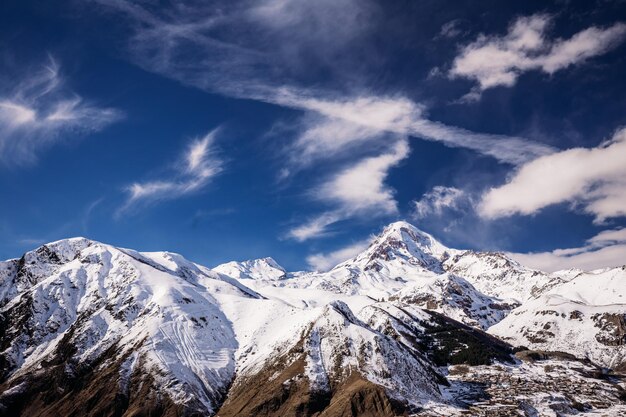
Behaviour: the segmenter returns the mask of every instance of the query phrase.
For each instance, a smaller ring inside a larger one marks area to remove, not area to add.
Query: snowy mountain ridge
[[[80,237],[48,243],[16,259],[0,262],[0,415],[39,415],[42,403],[49,414],[73,414],[86,407],[106,414],[113,404],[129,412],[235,415],[349,415],[355,409],[379,415],[427,412],[455,415],[467,406],[447,374],[450,364],[514,363],[512,345],[545,351],[567,352],[592,364],[619,370],[626,366],[626,267],[587,272],[571,271],[549,274],[527,268],[499,253],[467,251],[447,248],[430,235],[403,221],[388,225],[366,250],[326,272],[289,273],[271,258],[229,263],[210,269],[171,252],[142,252],[118,248]]]

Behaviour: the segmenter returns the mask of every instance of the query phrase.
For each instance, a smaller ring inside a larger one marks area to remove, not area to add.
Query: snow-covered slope
[[[536,349],[567,352],[581,358],[587,358],[596,363],[611,368],[620,368],[626,365],[626,267],[622,267],[586,273],[580,272],[570,281],[555,287],[541,297],[529,301],[513,311],[507,318],[489,329],[489,332],[512,343]]]
[[[527,268],[503,254],[498,252],[479,252],[467,250],[453,255],[443,260],[443,268],[448,272],[462,276],[480,291],[491,296],[506,299],[513,299],[519,302],[523,302],[534,297],[538,296],[550,288],[564,281],[559,275],[550,274]]]
[[[575,301],[590,305],[595,305],[626,304],[626,266],[615,268],[610,268],[587,272],[579,271],[564,283],[551,289],[548,294],[557,294]]]
[[[449,248],[440,243],[432,236],[403,221],[398,221],[387,226],[379,236],[374,239],[367,249],[355,257],[338,265],[326,273],[313,273],[301,275],[297,279],[288,281],[285,285],[320,288],[348,294],[365,294],[377,298],[383,298],[405,288],[407,283],[413,282],[424,283],[426,278],[438,278],[445,277],[447,273],[462,278],[484,295],[514,302],[520,302],[538,295],[559,278],[539,271],[526,268],[501,253],[467,251]]]
[[[516,345],[523,346],[536,350],[557,351],[570,353],[580,358],[586,358],[597,364],[612,368],[622,367],[626,360],[626,304],[604,305],[589,305],[571,300],[554,294],[548,294],[526,303],[514,311],[504,320],[489,329],[490,333]]]
[[[429,401],[441,399],[434,370],[427,358],[412,351],[405,345],[373,329],[364,322],[357,318],[347,305],[339,300],[326,306],[305,336],[304,349],[307,355],[305,371],[316,390],[328,390],[339,381],[346,380],[352,372],[357,372],[368,380],[388,389],[389,395],[400,401],[408,401],[414,406],[419,406]]]
[[[277,280],[286,278],[287,275],[285,269],[281,266],[271,257],[261,258],[262,259],[249,260],[241,262],[232,261],[227,263],[222,264],[214,268],[215,271],[231,277],[239,279],[243,278],[269,280]]]
[[[0,263],[0,366],[0,411],[19,414],[37,413],[28,404],[46,403],[51,411],[59,414],[72,413],[66,407],[84,407],[98,397],[114,394],[116,400],[146,414],[165,410],[174,413],[217,413],[231,386],[265,372],[278,357],[288,360],[291,350],[301,348],[305,364],[300,374],[309,391],[334,396],[337,384],[358,382],[377,395],[415,407],[427,401],[441,401],[438,386],[442,379],[426,357],[419,358],[403,345],[361,322],[337,294],[314,289],[278,288],[271,286],[259,293],[242,282],[258,283],[247,277],[238,280],[193,263],[179,255],[167,252],[141,253],[79,238],[50,243],[26,254],[21,258]],[[359,310],[374,302],[369,297],[344,296],[352,307]],[[57,388],[63,395],[58,398],[48,392]],[[332,369],[322,366],[328,363],[336,363]],[[257,281],[271,280],[266,274]],[[99,409],[107,410],[104,400]],[[49,383],[61,378],[62,383]],[[65,395],[75,397],[69,402]]]
[[[502,320],[514,308],[519,305],[515,303],[508,303],[493,297],[488,296],[480,292],[466,280],[452,274],[442,274],[435,277],[425,277],[420,280],[415,278],[403,288],[389,297],[391,301],[398,300],[405,304],[409,304],[440,312],[463,323],[485,330]]]
[[[443,245],[432,236],[403,221],[398,221],[387,226],[379,236],[375,238],[368,248],[353,259],[338,265],[335,269],[346,267],[358,268],[364,271],[373,270],[389,276],[399,276],[407,272],[412,272],[417,268],[437,273],[442,272],[441,260],[458,252]]]
[[[49,244],[26,254],[17,263],[17,267],[3,276],[3,281],[16,283],[3,288],[4,300],[11,292],[18,294],[2,305],[2,342],[3,375],[14,381],[26,381],[35,374],[45,373],[49,363],[62,360],[77,366],[98,363],[100,367],[119,366],[121,385],[128,384],[130,376],[137,373],[150,374],[173,401],[194,404],[196,409],[216,411],[234,374],[237,343],[231,325],[211,293],[220,291],[246,298],[255,297],[254,293],[224,281],[216,272],[189,269],[189,264],[179,263],[168,254],[161,254],[162,264],[153,261],[159,254],[147,256],[84,239],[70,239]],[[11,290],[17,286],[20,291]]]
[[[439,259],[447,253],[447,249],[431,236],[419,230],[405,222],[396,222],[385,228],[381,235],[375,238],[366,250],[353,258],[341,263],[326,273],[312,273],[299,275],[284,283],[285,286],[304,288],[315,288],[349,295],[358,294],[365,295],[378,299],[384,298],[406,287],[406,283],[416,280],[420,281],[426,278],[435,278],[444,272]]]

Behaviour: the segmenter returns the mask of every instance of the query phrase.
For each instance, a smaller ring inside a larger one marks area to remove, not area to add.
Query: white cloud
[[[422,107],[404,98],[388,98],[365,96],[350,100],[329,100],[311,97],[304,93],[285,88],[277,91],[276,101],[287,106],[301,108],[319,115],[310,117],[290,150],[292,163],[307,166],[320,159],[336,157],[356,147],[371,143],[380,143],[382,138],[388,141],[398,136],[411,135],[443,142],[449,146],[462,146],[496,158],[501,161],[513,164],[520,164],[544,155],[550,155],[554,150],[547,146],[517,138],[478,134],[430,121],[424,117]],[[339,211],[333,210],[331,215],[325,213],[290,231],[288,236],[300,240],[326,235],[329,225],[363,210],[358,206],[373,207],[381,214],[393,214],[398,210],[391,190],[383,185],[389,169],[407,156],[398,147],[407,147],[405,140],[396,143],[396,150],[391,154],[365,159],[337,175],[317,190],[314,195],[317,199],[334,203],[340,207]]]
[[[367,1],[359,0],[318,0],[313,2],[298,0],[263,0],[251,2],[251,7],[246,10],[244,17],[252,24],[261,26],[274,31],[283,31],[292,37],[292,42],[302,43],[307,42],[325,43],[331,49],[347,43],[367,30],[372,24],[373,5]]]
[[[385,132],[338,118],[333,118],[313,113],[309,113],[304,116],[298,128],[298,134],[293,144],[286,149],[291,164],[299,168],[305,168],[311,166],[314,162],[324,159],[341,157],[348,152],[360,147],[365,144],[379,141]]]
[[[461,28],[462,22],[460,19],[454,19],[442,25],[440,31],[439,36],[447,38],[454,38],[460,35],[464,34],[465,31]]]
[[[357,255],[366,249],[370,243],[370,239],[358,242],[357,242],[340,249],[327,253],[319,253],[313,254],[307,257],[306,260],[308,264],[313,270],[320,271],[326,271],[331,269],[338,264],[347,260]]]
[[[330,121],[344,121],[339,125],[347,134],[339,136],[331,147],[320,145],[320,149],[336,151],[341,147],[361,143],[376,137],[376,132],[415,136],[423,139],[441,142],[450,147],[461,147],[473,150],[481,154],[493,157],[500,161],[512,164],[520,164],[540,156],[552,153],[554,149],[548,146],[521,138],[477,133],[431,121],[426,118],[425,107],[403,97],[360,96],[355,98],[343,99],[312,98],[309,93],[287,88],[274,91],[275,97],[271,99],[276,103],[317,113],[327,118],[318,119],[318,126],[308,127],[303,135],[307,137],[307,144],[320,137],[323,144],[332,143],[333,134],[342,133],[338,127],[331,124],[330,132],[326,135],[314,134],[309,131],[322,131]]]
[[[226,92],[230,95],[248,94],[253,85],[281,84],[297,78],[299,72],[312,66],[331,70],[343,51],[368,32],[374,21],[375,4],[367,0],[320,0],[313,2],[297,0],[246,0],[239,2],[196,2],[178,6],[154,8],[143,3],[114,0],[95,0],[100,6],[127,17],[133,31],[129,44],[131,59],[144,68],[161,73],[198,87]]]
[[[551,272],[564,269],[577,268],[584,270],[591,270],[608,267],[618,267],[626,264],[626,228],[621,229],[606,230],[591,238],[587,242],[585,246],[577,248],[559,249],[549,252],[520,254],[522,253],[508,253],[512,258],[527,266],[546,271]]]
[[[398,140],[390,152],[378,156],[367,158],[340,172],[320,187],[315,193],[316,199],[338,203],[345,211],[354,212],[373,210],[383,214],[393,214],[397,212],[397,204],[393,196],[394,192],[384,182],[391,168],[395,166],[409,155],[409,147],[406,140]]]
[[[626,242],[626,227],[621,229],[607,230],[601,232],[597,235],[587,241],[592,244],[601,245],[615,243],[621,243]]]
[[[82,98],[64,87],[57,62],[51,57],[48,63],[40,71],[20,80],[0,94],[0,161],[9,164],[17,164],[32,163],[43,149],[69,137],[100,130],[121,117],[121,112],[110,108],[100,108],[85,102]]]
[[[287,237],[302,242],[314,238],[318,238],[329,234],[328,227],[329,226],[341,220],[345,217],[345,214],[340,211],[332,211],[330,212],[326,212],[310,219],[305,223],[293,228],[288,232]]]
[[[350,100],[329,100],[310,97],[304,93],[285,88],[278,91],[276,101],[290,107],[302,108],[307,111],[295,141],[287,150],[291,168],[281,171],[281,179],[300,169],[306,168],[321,160],[340,157],[347,154],[358,155],[357,151],[377,149],[400,136],[412,135],[443,142],[449,146],[462,146],[511,164],[521,164],[542,155],[550,154],[554,150],[547,146],[517,138],[478,134],[432,122],[423,117],[423,107],[403,98],[389,98],[365,96]],[[327,235],[329,226],[343,219],[376,211],[377,215],[390,215],[398,212],[392,190],[383,184],[389,170],[408,155],[407,140],[396,141],[396,149],[391,153],[365,159],[338,173],[315,191],[313,195],[316,199],[334,204],[337,208],[314,217],[289,231],[288,236],[299,241]]]
[[[301,241],[322,236],[328,233],[327,227],[334,223],[355,216],[372,215],[376,216],[396,214],[398,209],[394,196],[394,190],[384,184],[389,171],[407,157],[410,152],[407,139],[397,139],[391,150],[378,156],[366,158],[334,175],[315,189],[312,194],[315,199],[332,204],[335,208],[311,219],[303,224],[293,228],[288,233],[288,237]]]
[[[141,67],[203,90],[240,98],[252,99],[302,111],[293,143],[287,147],[285,161],[278,175],[282,179],[322,161],[333,160],[335,167],[339,159],[361,159],[365,155],[379,155],[399,137],[412,137],[439,142],[446,146],[466,148],[509,164],[518,165],[555,151],[552,147],[517,137],[477,133],[430,120],[425,106],[400,95],[373,94],[362,88],[358,74],[345,68],[354,68],[354,52],[371,28],[372,5],[368,2],[352,1],[329,4],[325,1],[308,3],[291,0],[273,0],[261,2],[227,3],[218,8],[195,4],[188,7],[162,10],[110,0],[97,1],[128,17],[133,36],[129,40],[130,58]],[[369,167],[356,162],[354,175],[344,168],[316,190],[326,192],[326,199],[318,192],[311,193],[312,197],[328,204],[329,208],[289,231],[288,236],[299,241],[327,234],[334,223],[355,216],[395,213],[397,209],[392,190],[383,183],[387,170],[374,167],[376,162],[368,159]],[[307,88],[300,87],[310,73],[328,73],[329,83]],[[357,184],[356,175],[371,176],[375,180],[373,184]],[[374,209],[354,209],[360,204]],[[343,184],[357,185],[361,188],[353,189]]]
[[[414,202],[415,206],[415,210],[414,214],[416,218],[421,219],[428,217],[432,215],[439,216],[446,210],[457,210],[461,208],[461,204],[469,199],[467,195],[464,191],[454,187],[436,186],[431,190],[424,194],[420,200]]]
[[[519,213],[525,215],[534,214],[544,207],[558,203],[569,202],[582,207],[587,212],[594,215],[597,222],[626,215],[626,129],[621,129],[615,133],[611,140],[593,149],[576,148],[541,157],[522,166],[507,183],[499,187],[493,188],[484,194],[478,208],[479,213],[484,217],[493,218],[508,216]]]
[[[214,144],[219,129],[215,129],[203,137],[192,142],[180,160],[175,166],[175,171],[170,178],[145,182],[136,182],[131,184],[126,188],[128,195],[127,202],[118,210],[118,215],[127,210],[139,204],[178,198],[187,195],[200,191],[209,183],[211,179],[221,172],[223,167],[223,161],[215,155]]]
[[[539,14],[519,18],[510,26],[507,34],[503,36],[490,36],[481,34],[475,41],[465,46],[455,59],[449,73],[452,78],[459,77],[475,80],[479,85],[467,95],[465,99],[478,99],[482,91],[497,86],[512,86],[523,71],[538,70],[550,74],[604,53],[617,46],[626,37],[626,24],[618,23],[606,28],[591,27],[577,33],[568,39],[548,39],[547,32],[551,22],[551,16]]]
[[[231,96],[262,101],[305,111],[307,115],[293,152],[303,152],[293,161],[304,164],[314,158],[332,155],[376,138],[375,131],[391,133],[406,135],[442,142],[446,146],[467,148],[507,163],[519,164],[554,150],[550,147],[520,138],[476,133],[428,120],[425,107],[404,97],[350,93],[344,98],[326,90],[297,88],[298,81],[310,68],[293,68],[299,65],[313,65],[307,60],[303,60],[302,50],[315,56],[315,63],[324,62],[324,70],[332,72],[332,79],[343,77],[348,72],[342,65],[347,50],[355,46],[351,43],[368,32],[374,6],[368,2],[358,1],[334,2],[303,2],[295,0],[271,0],[259,3],[253,2],[231,7],[191,6],[158,13],[133,4],[109,0],[97,1],[130,17],[135,34],[129,43],[132,59],[142,67],[198,88]],[[246,27],[245,31],[224,29]],[[336,144],[331,140],[336,133]],[[354,74],[349,81],[356,82]],[[316,137],[321,144],[314,144]]]

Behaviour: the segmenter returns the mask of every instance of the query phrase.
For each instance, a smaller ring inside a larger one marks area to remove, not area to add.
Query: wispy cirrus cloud
[[[285,88],[275,90],[273,101],[279,104],[312,112],[322,115],[317,125],[307,126],[299,142],[310,143],[310,139],[320,138],[324,139],[324,135],[311,134],[312,130],[334,121],[341,121],[340,126],[349,134],[333,141],[334,152],[340,147],[369,141],[383,133],[391,133],[411,136],[427,140],[440,142],[449,147],[459,147],[473,150],[480,154],[490,156],[502,162],[516,165],[556,151],[552,147],[522,138],[500,135],[477,133],[429,120],[424,106],[403,97],[390,97],[365,95],[349,98],[312,97],[309,92]]]
[[[299,241],[326,236],[331,225],[347,218],[368,215],[374,211],[379,215],[392,215],[397,213],[397,207],[391,190],[383,185],[383,179],[398,161],[394,158],[385,158],[385,148],[391,142],[409,145],[405,138],[413,136],[442,142],[451,147],[464,147],[513,165],[522,164],[541,156],[551,154],[555,150],[548,146],[518,138],[475,133],[430,121],[425,117],[423,108],[404,98],[360,97],[351,100],[312,98],[305,93],[298,94],[288,89],[281,89],[276,93],[277,101],[285,105],[306,110],[306,114],[298,127],[298,132],[294,141],[286,150],[289,164],[285,172],[292,173],[309,167],[324,160],[341,158],[346,155],[360,158],[360,162],[354,163],[330,181],[320,186],[312,195],[317,200],[335,204],[340,207],[324,212],[289,230],[288,236]],[[451,194],[439,195],[438,202],[433,200],[436,196],[428,196],[431,206],[443,203],[442,197],[450,199]],[[365,150],[379,154],[374,158],[357,156]],[[470,201],[465,201],[465,207],[471,209]],[[358,204],[377,209],[366,210]],[[380,171],[378,163],[386,166]],[[397,157],[400,152],[391,152]],[[362,180],[364,184],[358,184],[358,179]]]
[[[346,211],[357,211],[374,210],[387,214],[393,214],[397,212],[397,204],[394,198],[392,189],[385,185],[385,181],[390,169],[396,166],[409,155],[410,150],[407,139],[398,139],[389,152],[377,156],[366,158],[334,175],[331,179],[320,186],[314,193],[316,199],[339,203]]]
[[[537,70],[550,74],[582,62],[590,58],[601,55],[614,48],[626,38],[626,24],[620,22],[605,28],[592,26],[575,34],[568,39],[549,39],[548,31],[553,17],[545,14],[537,14],[532,16],[520,17],[513,22],[504,36],[480,34],[475,41],[463,47],[460,53],[455,59],[448,73],[451,78],[467,78],[475,81],[479,84],[463,98],[467,100],[475,100],[480,98],[481,92],[497,86],[513,86],[521,74],[528,71]]]
[[[285,150],[290,167],[290,172],[308,168],[318,161],[341,158],[347,155],[354,155],[354,151],[370,148],[378,144],[387,133],[376,129],[351,122],[344,119],[331,117],[315,113],[309,112],[302,117],[299,123],[295,124],[293,131],[295,137],[293,141]]]
[[[365,158],[335,174],[317,187],[311,194],[314,199],[334,206],[334,208],[317,216],[298,226],[291,229],[288,233],[288,237],[301,241],[322,236],[327,233],[327,228],[334,223],[355,216],[368,215],[372,216],[391,215],[398,213],[398,208],[394,196],[394,190],[384,183],[391,169],[396,166],[409,155],[410,151],[407,138],[399,138],[387,152],[377,156]]]
[[[78,95],[69,90],[60,74],[60,68],[55,58],[49,57],[48,62],[37,71],[17,81],[10,86],[4,84],[0,93],[0,161],[9,165],[34,163],[39,153],[49,146],[72,137],[100,130],[121,118],[122,114],[119,110],[108,108],[101,108],[87,102]]]
[[[438,216],[442,215],[444,211],[451,210],[459,210],[463,208],[462,206],[471,202],[471,197],[464,191],[455,187],[435,186],[429,191],[423,194],[421,198],[414,202],[414,217],[418,219],[422,219],[433,215]]]
[[[447,146],[468,148],[506,163],[518,164],[553,151],[551,147],[522,138],[478,133],[430,120],[425,106],[400,95],[373,94],[358,83],[359,75],[346,70],[346,59],[354,59],[358,43],[368,36],[373,25],[376,6],[367,1],[330,2],[326,1],[309,3],[295,0],[270,0],[263,2],[223,3],[220,7],[198,4],[160,10],[118,0],[97,0],[96,2],[127,17],[132,31],[129,47],[130,58],[142,67],[201,89],[230,96],[257,100],[305,111],[302,129],[293,148],[296,162],[306,162],[308,157],[323,157],[373,139],[382,137],[381,133],[390,132],[440,142]],[[307,87],[307,75],[316,72],[328,73],[333,82],[350,88]],[[334,144],[330,138],[337,130],[341,133]],[[348,73],[349,79],[341,82]],[[332,33],[332,42],[327,38]]]
[[[292,227],[287,233],[288,238],[301,242],[315,238],[319,238],[327,235],[330,233],[328,229],[331,225],[340,221],[348,217],[348,213],[345,213],[340,210],[336,210],[334,211],[330,211],[324,212],[309,219],[305,222],[299,225]]]
[[[584,270],[591,270],[609,267],[615,267],[626,265],[626,228],[620,229],[606,230],[587,240],[585,245],[577,248],[559,249],[550,252],[530,253],[509,253],[510,256],[525,265],[545,271],[552,272],[565,269],[576,268]]]
[[[175,164],[172,174],[168,178],[142,182],[135,182],[126,187],[127,199],[123,206],[117,211],[118,215],[138,206],[156,202],[174,199],[199,192],[217,175],[223,170],[224,161],[216,155],[214,143],[220,129],[215,129],[204,136],[191,142],[180,159]]]
[[[594,148],[574,148],[538,158],[520,167],[504,185],[490,189],[483,195],[478,207],[479,213],[486,218],[494,218],[510,216],[516,214],[531,215],[550,205],[567,202],[571,203],[573,207],[582,207],[585,212],[592,214],[597,222],[602,222],[607,219],[626,216],[626,128],[622,128],[615,133],[611,139]]]

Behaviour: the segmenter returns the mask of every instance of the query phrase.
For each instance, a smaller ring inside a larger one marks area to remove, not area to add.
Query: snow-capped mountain
[[[271,258],[225,263],[211,270],[170,252],[142,253],[80,238],[52,242],[24,254],[21,258],[0,262],[0,415],[78,415],[89,409],[93,414],[258,416],[459,415],[482,398],[474,383],[466,383],[448,374],[451,365],[469,365],[487,378],[499,369],[493,363],[513,368],[519,379],[538,380],[538,366],[523,365],[511,355],[513,345],[539,350],[566,352],[591,362],[578,366],[575,357],[561,358],[571,381],[583,381],[595,364],[617,370],[624,369],[626,337],[626,270],[619,268],[590,272],[570,271],[548,274],[523,267],[500,253],[466,251],[448,248],[426,233],[403,221],[386,227],[362,253],[327,272],[288,272]],[[610,381],[598,386],[608,407],[622,411],[618,387]],[[563,391],[563,407],[576,407],[575,393]],[[520,404],[538,402],[522,392]],[[530,352],[526,357],[549,356]],[[568,389],[565,383],[551,391]]]
[[[338,265],[327,273],[302,275],[299,280],[287,282],[287,285],[310,286],[350,294],[356,293],[369,295],[375,298],[383,298],[405,288],[407,283],[415,279],[419,281],[426,277],[441,277],[447,272],[449,276],[461,277],[477,290],[488,296],[506,300],[512,303],[524,301],[540,294],[556,280],[562,281],[558,277],[524,267],[501,253],[466,251],[446,247],[430,235],[403,221],[398,221],[387,226],[379,236],[375,238],[366,250],[353,258]]]
[[[440,312],[463,323],[485,330],[505,318],[512,309],[519,305],[515,303],[508,303],[497,298],[488,296],[480,292],[466,280],[455,275],[446,273],[432,277],[425,277],[421,279],[416,279],[406,285],[406,287],[392,294],[388,300],[398,300],[405,304],[409,304]]]
[[[503,299],[511,299],[521,302],[531,299],[545,292],[552,287],[566,281],[557,274],[548,274],[544,272],[527,268],[503,254],[498,252],[479,252],[468,250],[456,254],[443,260],[443,270],[463,277],[480,291],[486,294]]]
[[[513,311],[506,319],[489,329],[489,332],[514,344],[542,350],[567,352],[609,368],[623,368],[626,364],[626,267],[621,267],[587,273],[579,272],[570,281],[553,288],[548,293],[529,301]]]
[[[270,257],[257,259],[240,262],[233,261],[219,265],[212,270],[239,279],[243,278],[267,280],[277,280],[286,278],[287,276],[286,270]]]
[[[449,260],[455,258],[464,259],[464,251],[448,248],[431,236],[406,222],[394,222],[386,227],[380,236],[376,237],[365,251],[324,273],[293,274],[292,278],[276,285],[294,288],[308,288],[349,295],[364,295],[377,300],[398,300],[418,306],[438,311],[465,323],[485,329],[503,319],[510,310],[519,304],[515,297],[499,298],[499,294],[505,292],[480,292],[469,279],[457,273],[445,271],[457,265]],[[517,273],[522,275],[529,273],[520,266],[516,265],[517,269],[507,275],[509,278]],[[474,282],[479,274],[476,265],[469,276]],[[266,285],[265,281],[255,284],[253,288]],[[482,268],[488,272],[487,265]]]
[[[150,405],[158,408],[168,401],[176,403],[185,402],[191,410],[214,412],[223,400],[235,369],[234,357],[237,345],[232,328],[213,295],[218,292],[246,298],[259,297],[253,291],[247,290],[235,281],[184,261],[179,256],[166,253],[142,254],[79,238],[50,243],[24,255],[21,259],[5,262],[2,277],[3,287],[17,287],[22,291],[16,292],[3,288],[4,300],[1,311],[2,374],[12,389],[2,394],[2,403],[11,403],[11,396],[25,391],[41,389],[38,385],[50,377],[71,385],[76,377],[81,380],[85,367],[95,367],[119,375],[114,381],[120,394],[131,396],[133,386],[146,383],[162,387],[160,394],[165,398]],[[85,384],[93,383],[88,375]],[[6,297],[13,292],[15,297]]]

